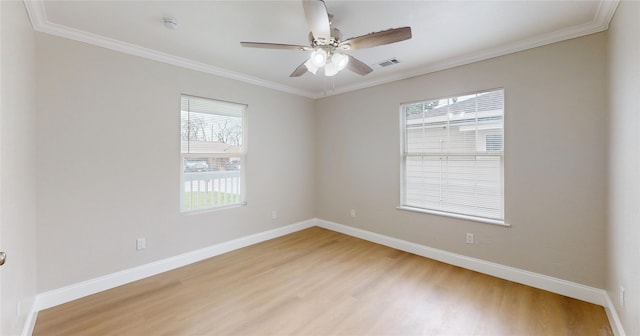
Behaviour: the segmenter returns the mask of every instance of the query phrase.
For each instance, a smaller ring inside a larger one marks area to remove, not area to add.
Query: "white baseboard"
[[[301,222],[225,242],[165,259],[103,276],[39,294],[36,298],[34,311],[39,311],[77,299],[103,291],[174,269],[228,252],[285,235],[315,226],[315,219]]]
[[[564,280],[491,262],[454,253],[386,236],[372,232],[324,220],[318,219],[315,225],[331,230],[418,255],[500,278],[538,288],[599,305],[604,306],[606,302],[607,293],[603,290]]]
[[[606,303],[604,306],[605,311],[611,326],[614,336],[626,336],[623,326],[615,307],[609,295],[607,295],[606,299]]]
[[[34,309],[36,308],[35,304],[33,304],[25,322],[25,324],[23,328],[21,336],[31,336],[33,333],[38,314],[38,310]]]
[[[609,319],[614,335],[625,336],[623,327],[608,293],[604,290],[536,273],[478,259],[422,245],[364,230],[316,218],[233,240],[118,272],[46,292],[37,295],[33,307],[24,327],[22,336],[27,336],[32,334],[39,311],[106,290],[225,253],[315,226],[320,227],[418,255],[500,278],[603,306]]]
[[[353,227],[316,218],[316,226],[380,244],[393,248],[450,264],[507,280],[523,284],[555,293],[599,305],[604,307],[614,335],[619,336],[626,336],[621,322],[608,293],[604,290],[564,280],[483,260],[425,246]]]

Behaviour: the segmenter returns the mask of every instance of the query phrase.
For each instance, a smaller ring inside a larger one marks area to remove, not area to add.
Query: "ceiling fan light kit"
[[[325,76],[330,77],[335,75],[346,67],[348,63],[349,58],[345,55],[340,53],[334,53],[331,58],[329,63],[326,64],[324,68],[325,72]]]
[[[310,58],[302,65],[307,69],[298,75],[294,76],[295,73],[299,72],[300,67],[299,67],[292,73],[291,77],[297,77],[303,74],[304,74],[304,72],[308,71],[315,75],[319,69],[320,68],[312,63],[312,58]]]
[[[313,65],[319,68],[324,66],[326,64],[327,60],[327,53],[324,49],[320,48],[317,48],[311,53],[310,60]]]
[[[329,77],[334,76],[339,72],[347,67],[350,58],[346,55],[341,53],[333,52],[331,56],[322,48],[317,48],[312,52],[310,57],[304,64],[308,71],[315,75],[320,68],[324,68],[325,76]]]
[[[331,59],[332,62],[337,68],[339,72],[341,70],[347,67],[349,61],[349,57],[341,53],[334,53]]]
[[[350,55],[337,51],[344,51],[362,49],[404,41],[412,37],[410,27],[405,27],[376,32],[344,40],[339,29],[332,27],[333,15],[328,14],[324,0],[302,0],[303,9],[311,32],[309,33],[310,47],[295,45],[257,42],[241,42],[241,46],[246,47],[306,51],[312,51],[308,59],[291,73],[289,77],[298,77],[309,71],[315,75],[320,68],[324,68],[324,74],[328,77],[334,76],[342,70],[346,68],[353,72],[363,76],[373,71],[371,67]]]

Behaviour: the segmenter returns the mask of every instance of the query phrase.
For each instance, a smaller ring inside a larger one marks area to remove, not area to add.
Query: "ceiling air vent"
[[[381,67],[387,67],[393,65],[401,63],[395,58],[391,58],[391,59],[386,60],[379,63],[377,64]]]

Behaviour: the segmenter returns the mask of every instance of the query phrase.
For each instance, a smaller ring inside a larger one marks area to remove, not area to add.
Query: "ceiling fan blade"
[[[324,1],[320,0],[302,0],[304,10],[308,25],[315,39],[328,41],[331,36],[329,17]]]
[[[305,64],[306,62],[305,60],[305,63],[300,64],[290,75],[290,77],[299,77],[305,74],[308,70]]]
[[[410,39],[412,36],[411,27],[404,27],[371,33],[345,40],[339,44],[338,48],[345,50],[352,50],[368,48],[394,43]]]
[[[352,56],[348,55],[349,59],[347,66],[348,69],[353,72],[359,74],[363,76],[368,74],[374,70],[366,64],[364,63]]]
[[[270,49],[293,50],[303,51],[308,50],[312,50],[312,48],[308,46],[293,45],[285,44],[270,43],[252,42],[240,42],[242,47],[261,48]]]

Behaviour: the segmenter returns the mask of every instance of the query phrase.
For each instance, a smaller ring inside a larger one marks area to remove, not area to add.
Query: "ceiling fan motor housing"
[[[342,32],[337,28],[331,27],[331,35],[329,39],[321,38],[314,38],[312,31],[309,35],[310,44],[313,48],[325,46],[330,47],[333,51],[333,49],[337,48],[342,40]]]

